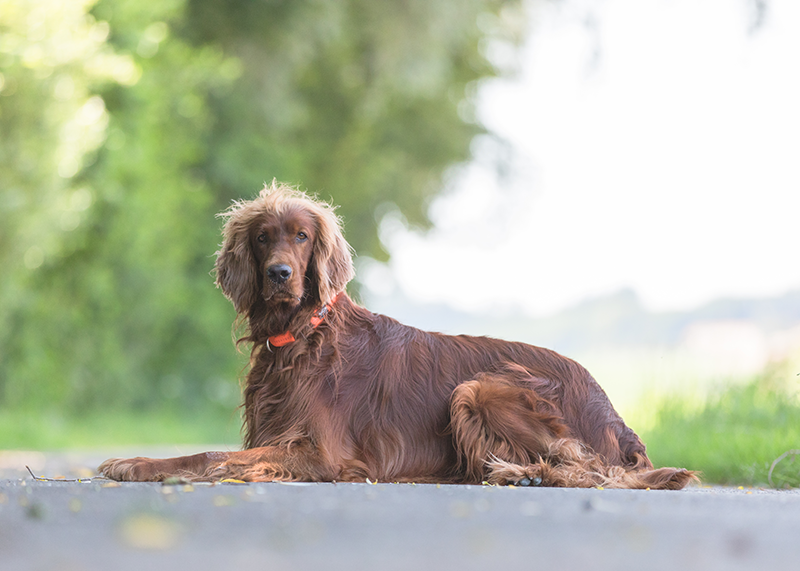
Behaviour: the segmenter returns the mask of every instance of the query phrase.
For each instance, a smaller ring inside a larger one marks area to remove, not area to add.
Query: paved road
[[[372,570],[477,569],[620,570],[640,568],[682,570],[795,569],[800,563],[800,492],[696,487],[678,492],[372,484],[232,484],[177,486],[144,483],[118,484],[100,479],[81,482],[39,482],[27,476],[22,463],[38,463],[39,476],[53,476],[57,466],[68,476],[79,475],[106,455],[49,456],[0,453],[0,570],[187,569],[368,569]]]

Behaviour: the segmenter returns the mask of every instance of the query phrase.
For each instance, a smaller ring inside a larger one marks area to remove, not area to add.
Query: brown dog
[[[352,256],[332,207],[275,182],[253,201],[237,203],[225,213],[224,242],[216,261],[217,283],[249,327],[244,341],[252,343],[251,364],[244,392],[244,451],[213,452],[171,459],[112,459],[98,467],[103,475],[117,480],[161,480],[170,476],[211,480],[230,478],[251,481],[362,481],[520,484],[525,485],[680,489],[697,476],[688,470],[671,468],[654,469],[639,438],[616,413],[603,390],[582,366],[548,349],[483,337],[451,336],[421,331],[357,306],[343,290],[353,276]]]

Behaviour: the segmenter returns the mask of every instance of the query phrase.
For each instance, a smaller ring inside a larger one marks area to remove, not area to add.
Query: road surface
[[[25,471],[25,464],[36,464],[36,476],[89,476],[89,469],[106,455],[49,455],[0,452],[0,570],[30,570],[255,569],[328,570],[523,569],[574,570],[677,569],[685,570],[796,569],[800,563],[800,492],[698,486],[678,492],[393,484],[261,484],[173,485],[110,482],[99,478],[81,481],[36,481]]]

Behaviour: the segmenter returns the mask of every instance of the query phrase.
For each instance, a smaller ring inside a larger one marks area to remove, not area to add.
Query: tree
[[[0,404],[13,407],[50,402],[76,411],[115,406],[147,407],[168,401],[187,408],[217,400],[229,408],[232,380],[244,365],[232,352],[228,333],[233,314],[209,276],[220,228],[214,216],[234,199],[251,196],[271,177],[293,182],[341,205],[351,243],[362,253],[382,258],[374,212],[385,203],[396,204],[412,223],[426,225],[426,202],[440,187],[445,169],[468,158],[470,141],[483,128],[473,120],[471,95],[477,82],[496,73],[481,47],[489,39],[514,42],[519,3],[494,0],[411,0],[400,3],[376,3],[365,0],[186,1],[103,0],[97,4],[0,0],[1,143],[0,168],[4,198],[0,211],[0,257],[12,270],[1,288]]]

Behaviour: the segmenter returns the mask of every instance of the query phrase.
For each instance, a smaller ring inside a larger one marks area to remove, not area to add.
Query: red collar
[[[326,303],[323,307],[313,314],[309,320],[314,330],[322,323],[333,306],[343,293],[344,292],[340,292],[331,299],[329,303]],[[270,336],[268,339],[268,346],[281,347],[296,341],[296,339],[291,332],[288,330],[281,334]]]

